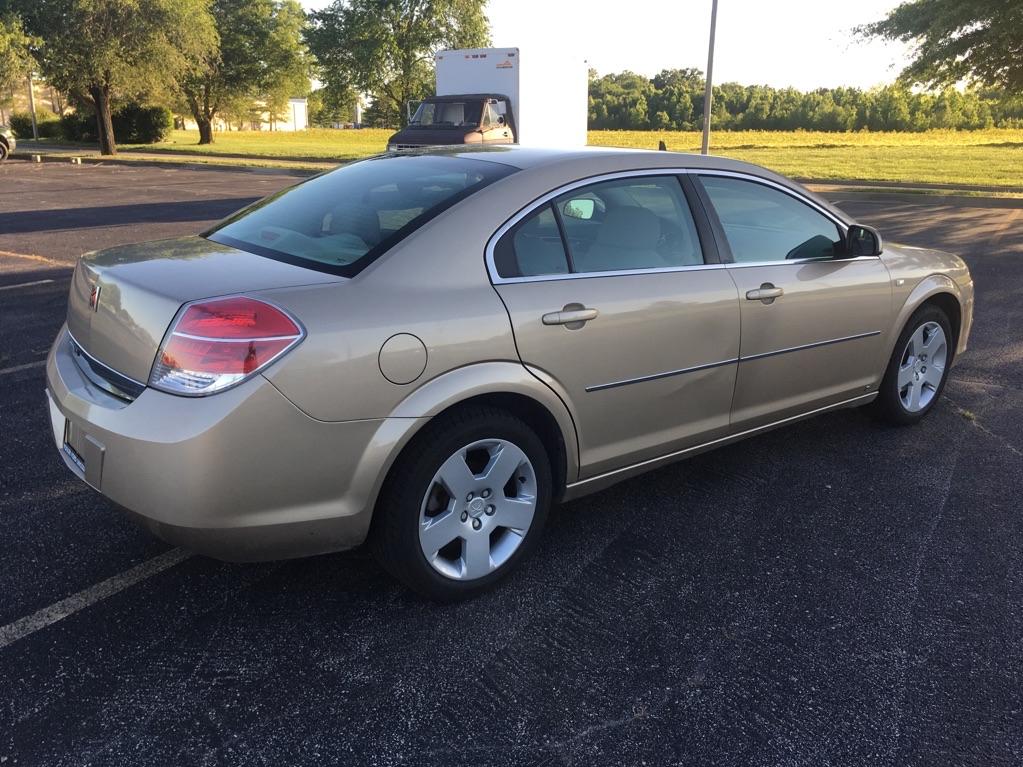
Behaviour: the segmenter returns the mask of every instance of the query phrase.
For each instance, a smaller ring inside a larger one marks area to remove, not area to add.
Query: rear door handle
[[[771,304],[775,299],[784,295],[784,288],[777,287],[770,283],[763,283],[759,289],[750,290],[746,294],[746,299],[752,301],[761,301],[767,304]]]
[[[596,309],[590,308],[569,309],[567,306],[565,309],[555,312],[547,313],[542,316],[542,321],[544,325],[563,325],[580,327],[585,323],[598,317],[600,312]]]

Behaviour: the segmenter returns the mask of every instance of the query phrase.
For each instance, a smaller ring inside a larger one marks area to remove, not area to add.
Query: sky
[[[882,18],[899,0],[719,0],[714,77],[715,83],[734,82],[809,89],[845,85],[865,88],[893,81],[906,61],[906,48],[900,44],[857,40],[850,31],[854,26]],[[600,74],[629,70],[650,76],[665,68],[706,67],[711,0],[489,0],[487,10],[495,46],[520,47],[524,52],[539,46],[560,46],[587,60]],[[323,8],[330,0],[302,0],[307,9]]]

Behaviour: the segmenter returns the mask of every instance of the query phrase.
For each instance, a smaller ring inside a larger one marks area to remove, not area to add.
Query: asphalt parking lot
[[[424,603],[395,585],[362,550],[290,562],[235,566],[171,550],[115,512],[63,467],[50,437],[41,362],[63,319],[70,265],[83,250],[193,231],[298,177],[240,171],[8,164],[0,168],[0,730],[0,765],[429,765],[609,765],[716,764],[794,765],[1019,764],[1023,758],[1023,271],[1023,202],[828,192],[841,206],[891,239],[961,252],[969,262],[979,291],[971,349],[952,373],[944,401],[921,425],[906,430],[880,426],[860,410],[831,414],[666,468],[555,510],[537,554],[494,593],[454,607]]]

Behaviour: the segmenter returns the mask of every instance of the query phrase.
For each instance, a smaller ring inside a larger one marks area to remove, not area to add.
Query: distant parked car
[[[832,409],[872,404],[890,423],[915,424],[937,403],[952,364],[966,348],[973,314],[973,283],[964,261],[946,252],[883,244],[879,235],[785,178],[754,165],[700,155],[592,149],[565,151],[495,147],[395,154],[347,165],[258,202],[197,237],[120,247],[81,258],[72,280],[68,317],[48,357],[47,388],[55,445],[72,471],[166,540],[227,559],[254,560],[335,551],[371,541],[386,569],[414,588],[438,600],[470,596],[495,583],[534,548],[552,503],[584,495],[667,463]],[[637,506],[649,502],[640,483],[632,488]]]
[[[0,125],[0,162],[2,162],[16,149],[16,140],[13,132],[7,125]]]

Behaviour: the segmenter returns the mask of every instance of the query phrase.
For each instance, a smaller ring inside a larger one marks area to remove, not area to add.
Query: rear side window
[[[527,277],[564,274],[570,272],[567,257],[552,204],[548,203],[521,221],[500,240],[495,251],[495,259],[499,274],[503,277]]]
[[[366,265],[448,207],[514,171],[513,167],[497,163],[439,155],[396,155],[365,160],[316,177],[266,199],[232,217],[206,233],[207,239],[271,258],[342,276],[354,276]]]
[[[533,213],[503,236],[494,251],[498,274],[505,278],[659,269],[703,264],[704,260],[694,220],[678,179],[673,176],[645,176],[597,183],[567,192]]]
[[[765,262],[812,258],[832,258],[842,253],[842,235],[837,225],[828,217],[792,196],[764,184],[730,177],[701,176],[700,180],[722,224],[735,263]]]

